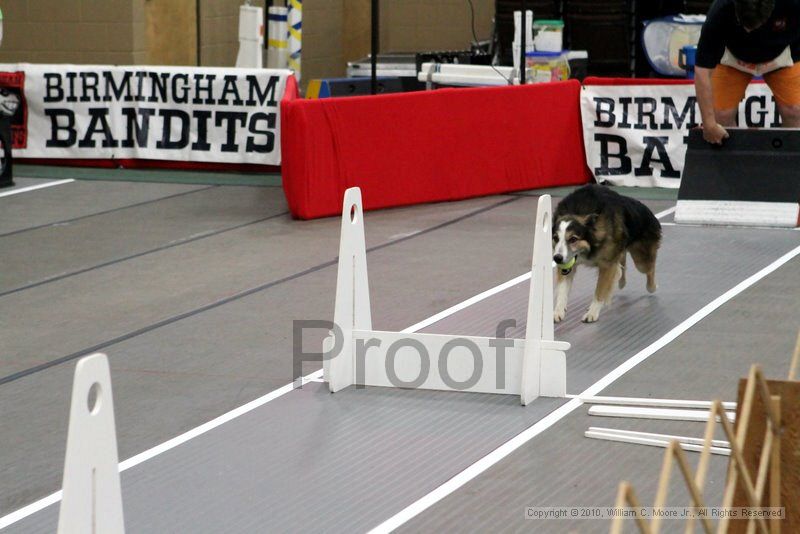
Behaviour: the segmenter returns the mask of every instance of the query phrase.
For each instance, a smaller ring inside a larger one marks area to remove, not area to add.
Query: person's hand
[[[717,123],[711,124],[703,124],[702,128],[703,130],[703,138],[709,143],[718,145],[722,145],[724,139],[728,139],[729,135],[726,129]]]

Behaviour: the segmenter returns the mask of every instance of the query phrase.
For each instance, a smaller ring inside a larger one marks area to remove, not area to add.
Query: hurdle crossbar
[[[579,399],[585,404],[593,404],[648,407],[663,408],[690,409],[708,409],[712,406],[712,401],[672,399],[648,398],[605,396],[584,396]],[[722,402],[723,407],[727,410],[736,410],[736,402]]]
[[[432,62],[422,64],[418,73],[418,81],[427,83],[430,89],[433,85],[474,86],[499,86],[508,85],[516,79],[516,71],[511,67],[478,65],[446,64]]]
[[[588,414],[592,416],[596,416],[626,418],[651,419],[688,421],[706,422],[710,416],[708,411],[696,409],[657,408],[653,407],[633,407],[613,405],[594,405],[588,409]],[[727,412],[727,417],[732,420],[735,420],[735,413],[731,412]]]
[[[597,427],[590,427],[583,435],[588,438],[666,448],[672,440],[677,440],[685,451],[702,452],[704,440],[700,438],[634,431]],[[713,440],[711,450],[712,454],[730,455],[730,446],[728,442],[723,440]]]

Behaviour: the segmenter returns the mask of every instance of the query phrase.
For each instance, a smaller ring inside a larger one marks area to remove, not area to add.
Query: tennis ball
[[[557,264],[557,268],[564,270],[568,270],[574,267],[577,258],[575,255],[569,262],[561,264]]]

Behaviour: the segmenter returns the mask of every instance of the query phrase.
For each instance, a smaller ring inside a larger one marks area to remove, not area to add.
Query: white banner
[[[630,186],[678,188],[685,158],[687,131],[701,124],[701,117],[696,101],[694,84],[680,85],[584,85],[581,95],[581,108],[587,163],[598,182],[608,182],[615,185]],[[749,86],[739,111],[739,124],[744,127],[775,127],[779,125],[774,98],[766,84],[754,83]]]
[[[0,66],[0,112],[11,116],[16,158],[110,159],[139,159],[280,165],[280,104],[291,72],[286,70],[139,66],[135,67],[20,64]]]

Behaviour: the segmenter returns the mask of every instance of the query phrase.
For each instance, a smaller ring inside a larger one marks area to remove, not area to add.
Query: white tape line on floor
[[[60,180],[42,183],[34,185],[19,188],[15,188],[4,192],[0,192],[0,197],[10,196],[27,192],[36,190],[65,184],[70,183],[76,181],[73,179],[63,179],[65,180]]]

